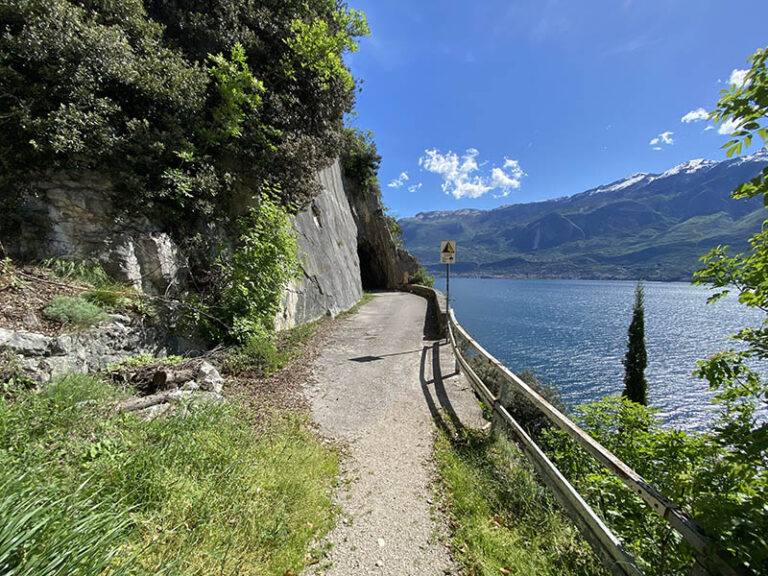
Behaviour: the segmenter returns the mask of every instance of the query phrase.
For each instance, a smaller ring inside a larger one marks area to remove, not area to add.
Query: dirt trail
[[[447,527],[434,509],[430,484],[434,471],[430,461],[434,420],[441,413],[450,418],[458,418],[467,426],[482,426],[482,415],[471,391],[462,377],[455,374],[450,348],[443,343],[425,339],[426,300],[404,293],[382,293],[340,324],[316,360],[308,393],[314,417],[324,434],[344,441],[349,447],[343,470],[343,483],[335,495],[342,515],[337,527],[328,537],[332,546],[327,558],[314,567],[312,573],[339,576],[382,574],[397,576],[459,573],[444,543]]]

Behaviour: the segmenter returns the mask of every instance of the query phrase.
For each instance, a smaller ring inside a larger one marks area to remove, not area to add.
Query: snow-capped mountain
[[[718,164],[717,162],[711,160],[701,159],[695,159],[680,164],[662,173],[658,178],[666,178],[681,174],[692,174],[709,169]]]
[[[429,266],[436,260],[440,240],[453,239],[459,242],[459,258],[455,270],[460,273],[529,276],[689,279],[691,272],[698,267],[698,256],[719,244],[744,246],[746,238],[759,229],[762,222],[768,216],[761,199],[735,200],[729,196],[737,185],[754,177],[768,164],[768,150],[763,149],[753,154],[720,162],[703,159],[689,160],[658,174],[640,172],[572,196],[539,202],[504,206],[491,210],[471,210],[427,212],[400,221],[407,248]]]

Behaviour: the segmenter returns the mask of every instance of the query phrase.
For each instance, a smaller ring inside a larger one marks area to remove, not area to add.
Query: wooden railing
[[[740,576],[753,574],[748,570],[736,565],[733,560],[715,552],[713,545],[694,520],[679,507],[660,493],[637,473],[564,415],[476,342],[465,329],[457,323],[453,310],[448,309],[447,334],[457,362],[476,392],[535,467],[538,473],[609,570],[615,575],[635,575],[643,574],[632,556],[624,549],[619,540],[596,514],[508,411],[501,400],[503,394],[494,392],[477,374],[457,344],[456,335],[460,337],[465,345],[475,351],[475,359],[490,364],[502,376],[504,383],[523,395],[554,424],[566,433],[637,495],[672,527],[691,545],[696,556],[695,573],[715,575]]]

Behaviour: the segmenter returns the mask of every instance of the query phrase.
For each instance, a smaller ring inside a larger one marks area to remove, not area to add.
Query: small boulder
[[[52,339],[41,334],[23,331],[14,331],[0,328],[0,350],[7,349],[24,356],[46,356],[50,354],[51,350],[51,341]]]
[[[210,391],[220,395],[223,388],[224,380],[216,368],[206,361],[203,361],[198,369],[198,373],[197,382],[202,390]]]
[[[192,380],[185,383],[181,386],[181,390],[184,391],[196,391],[200,390],[200,386],[196,381]]]

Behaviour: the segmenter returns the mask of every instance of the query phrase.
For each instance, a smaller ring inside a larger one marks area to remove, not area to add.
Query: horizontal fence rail
[[[626,552],[617,538],[587,504],[519,424],[515,421],[501,401],[501,394],[495,394],[470,365],[457,344],[456,335],[473,348],[482,361],[494,367],[511,386],[526,397],[554,424],[562,430],[636,494],[690,544],[696,556],[698,573],[729,576],[748,576],[753,573],[743,567],[737,567],[716,553],[710,541],[693,519],[670,500],[661,494],[637,473],[564,415],[476,342],[456,320],[453,310],[448,309],[448,336],[457,362],[478,395],[504,424],[544,481],[612,573],[617,574],[642,574],[632,557]]]

